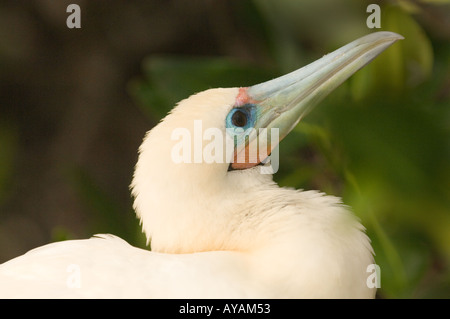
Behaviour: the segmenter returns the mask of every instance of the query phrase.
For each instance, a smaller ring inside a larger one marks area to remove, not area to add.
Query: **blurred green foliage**
[[[242,62],[226,58],[203,57],[153,56],[144,61],[143,65],[143,69],[145,76],[145,80],[135,80],[130,83],[129,88],[131,93],[143,107],[143,109],[148,115],[157,118],[163,118],[167,113],[177,102],[188,97],[193,94],[204,90],[208,88],[221,87],[235,87],[237,78],[243,86],[250,85],[257,82],[261,79],[273,76],[275,74],[257,66],[248,65]]]
[[[381,266],[381,288],[378,296],[386,298],[409,298],[450,297],[450,147],[450,105],[449,101],[450,43],[431,38],[420,25],[421,8],[420,3],[409,1],[384,1],[379,3],[381,7],[381,30],[393,31],[403,35],[406,39],[395,44],[334,92],[302,121],[280,146],[281,168],[274,177],[280,185],[308,189],[317,189],[342,197],[345,203],[351,206],[366,227],[376,253],[376,262]],[[129,86],[130,92],[146,114],[155,119],[162,118],[177,102],[193,93],[213,87],[248,86],[277,76],[306,64],[330,51],[372,31],[366,28],[366,1],[337,2],[333,1],[281,1],[255,0],[247,14],[259,17],[264,25],[260,30],[271,60],[263,65],[256,65],[223,57],[150,56],[143,64],[144,78],[133,81]],[[434,1],[433,5],[445,5],[448,1]]]
[[[120,237],[125,238],[134,245],[142,248],[146,247],[146,240],[139,224],[137,224],[135,214],[131,207],[125,207],[103,190],[89,172],[81,167],[75,167],[67,171],[67,177],[71,182],[73,186],[77,191],[79,196],[85,204],[86,208],[90,213],[90,228],[89,233],[94,234],[110,233]],[[65,228],[59,227],[54,230],[53,236],[55,241],[68,239],[72,237]],[[128,211],[128,215],[123,213]]]

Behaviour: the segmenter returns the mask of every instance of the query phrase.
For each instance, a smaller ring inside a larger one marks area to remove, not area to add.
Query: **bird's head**
[[[271,152],[311,108],[355,72],[361,68],[402,36],[389,32],[377,32],[358,39],[304,67],[281,77],[249,87],[211,89],[194,95],[180,102],[158,125],[148,132],[140,149],[140,153],[131,188],[136,201],[134,205],[148,239],[152,238],[152,249],[157,251],[174,252],[186,252],[212,250],[247,249],[233,243],[233,234],[239,233],[245,216],[256,224],[259,220],[251,211],[252,207],[265,200],[256,193],[268,187],[275,187],[270,174],[278,169],[278,160]]]

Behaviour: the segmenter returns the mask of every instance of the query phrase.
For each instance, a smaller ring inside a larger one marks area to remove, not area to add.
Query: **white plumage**
[[[197,94],[183,101],[158,125],[149,132],[140,148],[140,154],[131,187],[135,200],[134,206],[147,236],[151,240],[152,252],[131,246],[120,238],[110,235],[98,235],[88,240],[74,240],[50,244],[33,250],[0,266],[0,297],[61,298],[83,297],[89,298],[373,298],[376,290],[367,286],[367,267],[374,262],[372,249],[363,227],[337,198],[314,191],[303,191],[277,187],[269,174],[261,174],[260,166],[250,165],[233,170],[228,157],[221,163],[175,163],[172,159],[172,150],[177,141],[171,138],[174,128],[184,128],[194,134],[194,122],[201,119],[203,128],[218,128],[225,136],[227,124],[226,120],[232,110],[248,104],[257,109],[253,127],[279,127],[283,138],[312,105],[400,37],[394,33],[382,32],[363,37],[314,63],[287,76],[250,88],[212,89]]]

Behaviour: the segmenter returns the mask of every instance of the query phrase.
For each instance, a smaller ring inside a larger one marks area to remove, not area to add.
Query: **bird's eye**
[[[231,120],[233,125],[237,127],[245,127],[248,121],[247,114],[240,110],[236,110],[232,116]]]
[[[239,129],[243,129],[244,131],[252,127],[256,118],[256,107],[251,104],[247,104],[240,107],[233,108],[228,114],[226,120],[226,127],[234,130]],[[240,130],[236,131],[237,132]]]

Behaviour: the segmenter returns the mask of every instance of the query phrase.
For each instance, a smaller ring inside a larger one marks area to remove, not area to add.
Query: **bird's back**
[[[109,235],[101,235],[87,240],[74,240],[50,244],[30,251],[24,255],[0,265],[0,298],[135,298],[212,298],[227,297],[231,298],[260,297],[271,297],[260,288],[256,286],[247,270],[245,255],[235,252],[209,252],[190,254],[167,254],[157,253],[133,247],[120,238]]]

